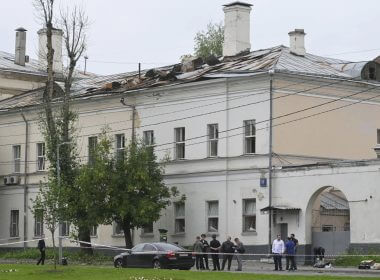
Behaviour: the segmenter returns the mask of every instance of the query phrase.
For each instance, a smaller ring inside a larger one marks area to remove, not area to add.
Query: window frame
[[[90,237],[91,237],[93,238],[98,236],[97,232],[98,228],[98,225],[95,225],[91,227],[90,230]]]
[[[219,200],[209,200],[207,201],[206,202],[206,208],[207,226],[207,232],[210,233],[218,233],[219,231]],[[213,203],[217,203],[217,207],[218,211],[217,215],[210,215],[210,205]],[[214,220],[217,219],[217,227],[216,231],[211,231],[210,228],[210,220]]]
[[[218,157],[218,151],[219,133],[219,128],[217,123],[212,123],[214,124],[209,124],[207,125],[208,141],[208,157]],[[212,146],[213,144],[216,145],[216,153],[214,156],[212,153],[213,149]],[[212,133],[214,137],[212,139]]]
[[[150,147],[154,146],[155,141],[154,140],[154,130],[145,130],[147,131],[143,131],[143,141],[144,145],[148,146],[146,147]]]
[[[93,166],[95,158],[94,157],[94,152],[97,146],[98,142],[98,137],[96,136],[92,136],[88,137],[88,164]],[[96,141],[92,142],[90,142],[94,140]]]
[[[44,231],[43,214],[42,210],[37,210],[35,211],[34,220],[34,237],[41,237],[44,235]]]
[[[256,120],[254,119],[250,119],[252,120],[244,120],[243,123],[243,127],[244,145],[244,154],[256,154]],[[254,143],[254,151],[248,151],[248,147],[252,145],[252,144],[248,146],[248,141],[253,141]],[[252,130],[250,126],[253,122],[253,124],[254,131],[252,135]],[[249,127],[249,131],[251,133],[247,135],[247,127]]]
[[[151,224],[144,226],[141,228],[141,233],[144,235],[149,235],[154,233],[154,223],[152,222]],[[149,229],[149,231],[146,230]]]
[[[61,231],[60,235],[65,237],[70,236],[70,223],[67,221],[63,221],[59,224],[61,224]],[[65,232],[64,230],[65,228]]]
[[[20,217],[19,212],[21,212],[17,209],[12,209],[10,212],[10,237],[12,238],[16,238],[20,237],[19,234],[19,223]],[[14,217],[14,214],[18,214],[16,215]],[[16,219],[13,218],[15,217]]]
[[[242,199],[242,228],[243,232],[256,232],[257,228],[257,216],[256,205],[257,203],[256,198],[244,198],[246,199]],[[246,218],[254,218],[254,229],[250,230],[246,228]],[[246,203],[252,201],[254,204],[254,213],[249,213],[247,214],[245,210],[246,210]]]
[[[119,133],[121,134],[115,134],[115,151],[117,159],[119,159],[124,157],[125,145],[125,134],[123,133]],[[120,146],[118,145],[121,144]]]
[[[174,157],[175,155],[175,160],[182,160],[186,158],[186,147],[185,143],[186,139],[186,132],[185,127],[176,127],[178,128],[174,128],[174,134],[175,150]],[[182,157],[180,157],[180,155],[179,151],[181,151],[182,155]]]
[[[36,148],[37,162],[37,171],[45,171],[46,169],[46,147],[44,142],[41,142],[36,144]],[[42,150],[42,155],[40,155],[40,151]],[[40,165],[40,159],[42,163]],[[42,168],[39,167],[42,165]],[[42,149],[39,148],[42,147]]]
[[[12,146],[13,158],[13,172],[16,173],[21,173],[21,145],[14,145]],[[16,156],[18,153],[18,157]]]
[[[177,234],[184,234],[186,231],[186,211],[185,202],[178,201],[180,202],[175,202],[173,203],[174,207],[174,233]],[[183,215],[178,215],[178,212],[180,212],[178,209],[179,207],[183,207]],[[183,223],[183,229],[185,230],[181,231],[177,230],[179,227],[180,226],[179,222]],[[178,227],[177,224],[179,224]]]

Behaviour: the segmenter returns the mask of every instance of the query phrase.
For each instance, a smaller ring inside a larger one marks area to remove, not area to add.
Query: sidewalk
[[[231,272],[236,273],[268,274],[277,275],[275,274],[286,275],[331,275],[335,276],[362,277],[376,277],[380,278],[380,270],[362,270],[357,268],[351,267],[343,267],[321,268],[315,268],[311,266],[297,264],[297,271],[285,271],[285,263],[283,263],[283,271],[274,271],[274,264],[262,263],[258,261],[243,261],[243,271],[236,272],[235,270],[237,267],[235,258],[231,268]],[[209,263],[209,268],[213,270],[212,260]]]

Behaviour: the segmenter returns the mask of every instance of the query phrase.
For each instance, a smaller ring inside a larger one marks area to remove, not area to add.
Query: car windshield
[[[185,249],[179,246],[172,244],[154,243],[156,244],[153,244],[154,246],[158,248],[158,250],[163,251],[185,251]]]

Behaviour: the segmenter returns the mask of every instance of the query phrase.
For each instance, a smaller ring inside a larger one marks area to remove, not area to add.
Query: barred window
[[[35,212],[35,216],[34,231],[34,236],[36,237],[40,237],[44,234],[43,227],[43,211],[41,210],[39,210]]]
[[[19,210],[11,210],[10,229],[10,237],[19,237]]]

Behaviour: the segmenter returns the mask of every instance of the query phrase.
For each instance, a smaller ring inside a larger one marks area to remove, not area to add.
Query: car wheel
[[[154,260],[153,264],[153,268],[156,269],[161,269],[161,267],[162,269],[161,264],[159,260]]]
[[[115,269],[116,268],[122,268],[123,266],[123,264],[122,259],[118,258],[120,259],[116,259],[114,262]]]

